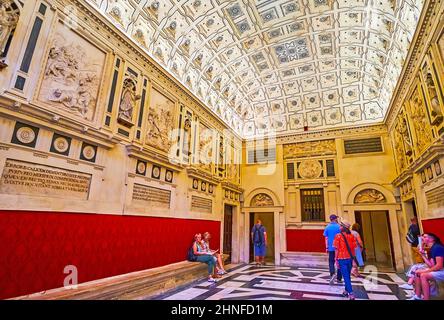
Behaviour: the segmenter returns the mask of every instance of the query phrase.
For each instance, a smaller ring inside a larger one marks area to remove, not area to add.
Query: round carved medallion
[[[69,147],[69,143],[67,139],[63,137],[59,137],[55,139],[53,145],[55,150],[60,153],[63,153],[67,151]]]
[[[171,182],[173,179],[173,173],[170,171],[166,171],[166,181]]]
[[[309,179],[317,178],[321,175],[322,169],[322,167],[318,160],[308,160],[301,162],[301,163],[299,167],[299,172],[302,178]]]
[[[91,160],[95,157],[96,153],[95,148],[91,146],[87,146],[83,149],[82,153],[85,159],[90,160]]]
[[[22,127],[18,129],[16,133],[16,136],[19,141],[24,144],[28,144],[34,141],[36,137],[35,134],[35,132],[29,127]]]
[[[139,162],[137,166],[137,170],[139,174],[144,174],[146,170],[146,164],[143,162]]]
[[[160,177],[160,168],[156,166],[153,167],[152,176],[157,179]]]

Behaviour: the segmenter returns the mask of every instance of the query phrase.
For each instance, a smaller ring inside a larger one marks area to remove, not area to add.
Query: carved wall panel
[[[435,73],[434,68],[433,62],[428,60],[428,56],[426,60],[423,64],[421,72],[421,77],[423,84],[425,90],[424,91],[431,120],[431,124],[438,127],[443,121],[443,116],[444,104],[440,86],[439,81]]]
[[[387,202],[385,196],[380,192],[374,189],[365,189],[357,194],[354,199],[354,203],[383,203]]]
[[[322,169],[322,164],[317,160],[305,160],[307,161],[302,161],[299,166],[299,172],[300,176],[304,179],[311,179],[318,178],[321,176],[323,168]]]
[[[38,100],[50,106],[58,111],[67,112],[71,115],[91,121],[94,119],[98,100],[99,90],[103,75],[105,62],[106,54],[88,41],[65,26],[61,22],[57,24],[57,29],[51,44],[46,65],[44,69],[43,81],[42,81],[38,96]]]
[[[198,157],[198,163],[200,168],[211,173],[214,165],[214,132],[202,123],[199,123],[199,134]]]
[[[151,92],[151,97],[149,106],[148,123],[145,143],[148,145],[164,151],[168,153],[173,143],[169,137],[171,130],[173,130],[175,126],[176,103],[167,97],[155,88],[153,88]]]
[[[0,57],[6,53],[6,48],[10,37],[13,33],[17,25],[19,18],[20,12],[18,6],[11,0],[5,0],[0,2]]]
[[[304,157],[316,154],[332,154],[336,153],[336,149],[335,140],[322,140],[320,141],[314,141],[306,142],[291,144],[284,145],[284,159],[290,158],[297,157]]]
[[[251,201],[250,206],[253,207],[260,207],[273,206],[274,204],[274,202],[272,198],[268,195],[264,193],[258,193]]]
[[[414,88],[409,100],[410,110],[410,114],[415,134],[416,140],[416,148],[419,155],[429,145],[432,139],[430,124],[428,117],[426,113],[426,107],[423,95],[421,91],[422,89],[420,84],[416,84]]]

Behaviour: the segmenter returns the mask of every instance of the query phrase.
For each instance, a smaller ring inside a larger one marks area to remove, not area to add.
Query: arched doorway
[[[349,194],[347,198],[347,203],[344,207],[344,212],[350,221],[358,223],[361,227],[360,233],[364,243],[366,264],[375,266],[379,269],[384,269],[402,271],[404,267],[399,228],[398,218],[400,211],[400,206],[395,199],[393,193],[381,186],[376,184],[367,183],[355,187]]]
[[[251,239],[251,231],[253,226],[257,219],[261,220],[266,229],[268,240],[268,244],[266,256],[266,262],[269,263],[280,264],[280,256],[281,252],[285,251],[284,245],[285,243],[285,230],[280,230],[285,227],[283,209],[277,196],[270,190],[261,188],[253,191],[245,198],[245,205],[242,210],[244,221],[244,241],[242,245],[243,257],[242,261],[248,263],[254,260],[253,251],[253,245]]]

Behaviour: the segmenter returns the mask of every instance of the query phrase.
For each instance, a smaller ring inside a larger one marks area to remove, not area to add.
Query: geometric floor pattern
[[[327,269],[277,266],[270,265],[258,267],[251,265],[242,265],[233,269],[216,283],[211,283],[205,280],[195,283],[189,287],[167,293],[155,298],[162,300],[347,300],[340,295],[344,290],[344,285],[336,283],[332,285],[328,284],[330,277]],[[411,296],[412,290],[400,289],[398,285],[405,283],[405,276],[396,273],[378,272],[370,270],[372,272],[360,272],[365,278],[352,278],[352,285],[357,300],[405,300]]]

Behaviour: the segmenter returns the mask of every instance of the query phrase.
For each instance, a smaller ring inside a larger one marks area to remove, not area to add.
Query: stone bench
[[[59,288],[24,296],[13,298],[15,300],[135,300],[145,299],[162,294],[170,290],[185,286],[197,280],[205,279],[208,275],[207,263],[183,261],[164,266],[96,280],[79,284],[76,288]],[[224,262],[228,257],[228,255],[223,254]]]

